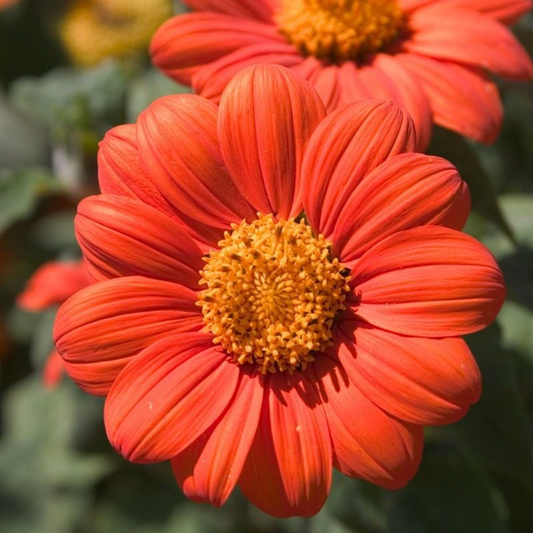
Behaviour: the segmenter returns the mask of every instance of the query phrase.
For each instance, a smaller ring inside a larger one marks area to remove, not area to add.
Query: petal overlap
[[[505,287],[502,274],[492,254],[482,245],[473,238],[454,230],[435,226],[427,226],[399,232],[387,238],[368,251],[356,264],[351,272],[353,293],[347,300],[349,308],[365,321],[389,331],[407,335],[431,337],[453,337],[478,331],[492,323],[502,306],[505,295]]]
[[[408,11],[411,11],[437,2],[445,7],[449,7],[467,9],[482,13],[496,20],[499,20],[507,24],[511,24],[517,19],[533,7],[531,0],[436,0],[404,0],[400,0],[400,5]]]
[[[279,5],[279,0],[184,0],[186,4],[195,10],[200,11],[210,11],[254,19],[262,20],[265,22],[271,22],[275,10]]]
[[[452,423],[462,418],[481,395],[481,376],[476,363],[465,342],[458,338],[430,338],[408,337],[385,331],[357,321],[341,322],[337,350],[338,357],[350,380],[370,399],[383,410],[398,418],[414,424],[437,425]]]
[[[310,382],[298,373],[288,376],[283,373],[278,373],[270,376],[257,432],[240,479],[240,487],[247,498],[263,511],[277,517],[300,516],[311,516],[317,513],[325,502],[331,482],[331,466],[332,454],[326,418],[318,396]]]
[[[213,12],[203,12],[199,13],[190,13],[170,19],[156,32],[151,44],[151,55],[153,64],[181,83],[190,84],[194,74],[207,65],[234,51],[244,47],[256,44],[283,42],[283,38],[273,25],[267,25],[260,22]]]
[[[337,219],[348,197],[363,177],[389,158],[400,153],[415,151],[416,135],[412,120],[404,111],[390,103],[372,100],[349,105],[334,112],[321,122],[312,137],[305,155],[302,170],[302,193],[303,205],[310,224],[316,232],[330,238]]]
[[[218,126],[222,151],[228,170],[239,189],[258,212],[274,214],[284,218],[297,215],[301,211],[300,188],[302,160],[311,135],[325,115],[325,109],[317,93],[305,81],[289,71],[278,67],[257,66],[243,71],[235,83],[229,85],[221,102]]]
[[[423,444],[423,427],[404,423],[389,416],[368,399],[348,377],[346,371],[336,362],[325,355],[317,357],[314,367],[318,387],[328,422],[334,454],[334,464],[344,474],[353,477],[361,478],[388,489],[397,489],[403,487],[415,474],[421,459]]]
[[[174,216],[175,214],[150,177],[145,171],[141,164],[137,143],[137,128],[135,124],[129,124],[116,127],[108,131],[99,146],[98,159],[98,176],[101,193],[139,199],[149,205],[156,208],[170,216]]]
[[[111,280],[93,285],[70,298],[59,310],[54,333],[54,339],[70,377],[84,390],[93,394],[105,395],[120,372],[134,356],[157,340],[182,332],[199,331],[204,325],[196,301],[196,295],[194,291],[173,283],[139,277],[125,277]]]
[[[198,289],[199,271],[202,267],[202,254],[198,246],[178,223],[160,211],[136,199],[109,195],[102,195],[88,198],[79,203],[75,224],[77,237],[87,262],[89,271],[95,280],[100,281],[116,277],[139,275],[176,282],[193,289]]]
[[[235,392],[239,376],[236,365],[228,361],[226,355],[213,346],[210,334],[190,333],[181,335],[170,336],[150,346],[130,361],[120,374],[110,391],[106,401],[104,415],[108,438],[118,452],[130,461],[146,463],[168,460],[176,456],[207,430],[225,410]]]
[[[527,80],[533,76],[533,63],[514,35],[504,26],[498,22],[468,9],[455,9],[438,4],[414,11],[410,19],[410,26],[413,32],[413,36],[402,45],[403,50],[447,61],[451,61],[482,68],[506,78],[518,80]]]
[[[216,127],[218,107],[196,95],[175,95],[158,99],[140,115],[137,125],[138,146],[142,164],[156,184],[158,188],[177,213],[208,227],[219,229],[220,237],[230,225],[255,216],[255,212],[233,183],[226,171],[219,144]]]
[[[363,177],[343,206],[333,232],[334,253],[347,265],[351,265],[373,246],[388,236],[400,231],[426,225],[438,225],[460,230],[464,227],[470,211],[470,195],[466,184],[460,177],[455,167],[447,161],[438,157],[409,153],[399,155],[391,158]]]
[[[234,397],[230,402],[228,408],[217,422],[178,456],[171,461],[175,477],[187,496],[197,501],[208,502],[218,506],[224,504],[237,483],[256,432],[262,407],[264,389],[262,382],[255,373],[244,370],[241,374]]]
[[[397,54],[396,59],[419,80],[428,96],[436,124],[452,130],[481,142],[490,143],[494,141],[499,133],[503,119],[503,109],[496,85],[481,70],[447,61],[441,61],[415,54]]]

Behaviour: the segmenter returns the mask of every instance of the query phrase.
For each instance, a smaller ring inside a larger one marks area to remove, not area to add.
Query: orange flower
[[[72,295],[89,285],[90,281],[83,261],[76,262],[56,261],[44,264],[35,272],[28,282],[27,286],[17,299],[17,305],[26,311],[39,312],[63,303]],[[63,366],[62,359],[54,349],[50,354],[44,369],[43,379],[46,387],[53,388],[59,383],[63,372]]]
[[[102,195],[85,199],[79,206],[75,229],[93,278],[100,282],[76,294],[59,310],[54,337],[71,377],[86,391],[106,396],[105,420],[109,441],[126,459],[142,463],[171,460],[176,479],[190,499],[222,505],[237,483],[255,505],[274,516],[313,515],[324,505],[330,485],[332,465],[344,473],[391,489],[403,486],[417,471],[423,444],[423,426],[457,421],[479,397],[481,384],[477,365],[460,335],[482,329],[493,320],[505,299],[502,275],[492,255],[481,244],[460,232],[469,213],[469,193],[453,166],[445,160],[414,153],[415,135],[412,119],[393,104],[374,100],[353,104],[328,116],[313,86],[284,67],[261,65],[240,72],[222,95],[220,107],[196,95],[174,95],[154,101],[135,124],[112,129],[101,145],[99,170]]]
[[[20,0],[0,0],[0,10],[6,9],[7,8],[20,2]]]
[[[346,103],[372,98],[389,100],[406,109],[415,121],[418,137],[418,148],[422,150],[429,144],[433,122],[479,141],[490,143],[497,137],[502,121],[502,108],[497,89],[487,76],[486,71],[514,80],[530,79],[533,74],[533,64],[514,36],[504,25],[513,21],[532,7],[530,0],[286,0],[184,0],[196,12],[173,17],[160,28],[153,39],[151,49],[153,63],[179,82],[192,85],[197,93],[218,102],[223,89],[234,74],[246,66],[259,63],[276,63],[297,71],[313,84],[330,111]]]

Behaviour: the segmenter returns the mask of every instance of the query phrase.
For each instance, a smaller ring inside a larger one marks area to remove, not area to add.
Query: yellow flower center
[[[285,0],[284,6],[277,15],[277,22],[281,33],[305,55],[311,55],[321,58],[329,58],[333,60],[359,60],[368,55],[382,50],[395,42],[406,25],[406,18],[396,0]]]
[[[60,27],[60,36],[67,51],[75,63],[84,66],[94,65],[108,57],[124,57],[140,50],[146,49],[154,32],[173,12],[171,0],[75,0]]]
[[[238,364],[255,363],[263,373],[289,370],[290,373],[314,360],[314,353],[322,351],[331,344],[333,322],[337,313],[343,309],[349,280],[337,259],[331,257],[331,243],[321,235],[315,238],[310,227],[303,221],[297,222],[293,219],[276,221],[272,215],[259,215],[258,221],[233,225],[233,232],[225,232],[225,237],[219,244],[221,248],[205,258],[206,263],[200,283],[208,287],[201,292],[199,300],[205,323],[215,337],[214,341],[222,346]]]

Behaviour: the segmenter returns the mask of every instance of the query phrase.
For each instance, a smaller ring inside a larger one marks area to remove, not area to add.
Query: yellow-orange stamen
[[[285,0],[284,6],[276,16],[277,23],[281,33],[304,54],[335,60],[359,60],[370,54],[384,49],[397,40],[406,24],[406,17],[396,0]]]
[[[287,370],[292,373],[296,368],[305,368],[307,363],[314,360],[313,353],[322,351],[331,344],[333,322],[337,313],[343,309],[349,280],[344,274],[343,267],[336,258],[331,258],[331,243],[321,235],[315,238],[310,227],[303,221],[297,222],[293,219],[276,221],[272,215],[259,215],[259,219],[251,223],[244,222],[232,226],[233,232],[225,232],[225,238],[219,243],[220,249],[205,258],[207,264],[203,271],[201,283],[208,287],[200,294],[198,304],[202,306],[204,321],[218,343],[240,364],[255,363],[263,373]]]

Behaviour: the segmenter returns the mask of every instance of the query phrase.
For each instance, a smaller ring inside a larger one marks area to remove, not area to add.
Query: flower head
[[[72,6],[61,23],[60,32],[61,39],[69,55],[74,63],[83,66],[92,66],[109,57],[122,58],[144,50],[148,45],[151,38],[158,26],[173,14],[171,0],[74,0]]]
[[[502,109],[498,91],[486,74],[491,73],[513,80],[530,79],[533,74],[533,64],[522,47],[506,26],[531,8],[530,0],[325,0],[185,0],[196,12],[174,17],[160,28],[152,41],[151,50],[153,63],[181,83],[192,84],[197,93],[218,102],[224,88],[235,73],[250,64],[265,63],[280,64],[298,72],[313,84],[330,111],[345,104],[371,98],[390,100],[408,111],[414,120],[418,136],[418,149],[424,149],[429,142],[433,122],[481,142],[492,142],[498,134],[502,120]]]
[[[54,261],[42,265],[30,278],[25,289],[17,298],[17,305],[26,311],[39,312],[61,304],[77,292],[91,284],[83,261],[74,262],[60,261]],[[63,373],[63,365],[61,357],[54,348],[48,357],[44,370],[44,383],[47,387],[54,388],[60,380]]]
[[[115,128],[103,140],[99,156],[101,195],[80,202],[75,229],[93,278],[100,282],[75,295],[60,310],[55,328],[56,345],[72,378],[87,391],[106,396],[105,421],[109,439],[121,455],[137,463],[171,460],[176,479],[190,499],[222,505],[237,484],[255,505],[274,516],[313,515],[322,507],[330,486],[332,465],[347,475],[362,478],[387,488],[400,488],[412,478],[419,464],[423,443],[423,425],[445,424],[460,419],[481,394],[479,370],[461,335],[482,329],[494,319],[502,304],[505,291],[500,270],[491,254],[479,243],[460,232],[469,213],[469,192],[450,162],[416,153],[413,120],[393,104],[376,100],[353,104],[329,116],[312,86],[284,67],[263,65],[249,68],[237,75],[222,95],[220,107],[196,95],[175,95],[156,100],[134,124]]]

